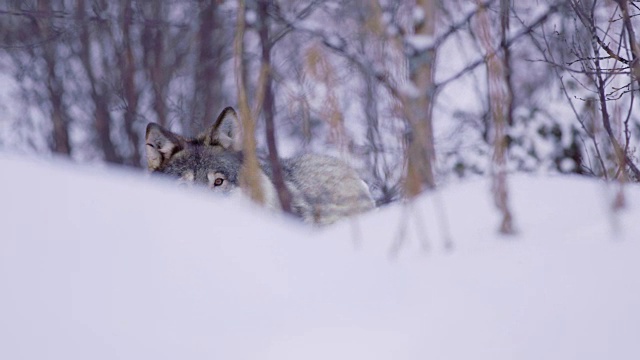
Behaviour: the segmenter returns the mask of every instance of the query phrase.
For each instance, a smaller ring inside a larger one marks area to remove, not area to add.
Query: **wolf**
[[[194,138],[186,138],[174,133],[155,123],[148,123],[146,130],[146,150],[148,169],[153,173],[161,173],[171,176],[184,184],[200,184],[206,186],[216,192],[227,194],[245,191],[241,186],[241,169],[244,161],[240,123],[233,107],[228,107],[223,110],[210,128]],[[303,154],[292,158],[280,160],[285,184],[291,195],[291,209],[293,214],[306,222],[321,225],[330,224],[345,217],[361,213],[372,209],[376,206],[368,187],[353,168],[336,158],[317,154]],[[261,161],[259,175],[266,206],[276,210],[282,209],[273,177],[273,172],[269,163]]]

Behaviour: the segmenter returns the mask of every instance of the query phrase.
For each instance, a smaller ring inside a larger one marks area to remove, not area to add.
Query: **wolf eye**
[[[208,187],[213,189],[214,188],[222,186],[227,186],[225,185],[226,177],[224,173],[211,171],[207,173]]]

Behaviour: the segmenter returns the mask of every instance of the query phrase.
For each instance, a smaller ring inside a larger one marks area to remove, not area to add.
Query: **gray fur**
[[[202,184],[208,184],[207,173],[212,170],[223,173],[226,177],[226,180],[237,186],[239,183],[238,178],[242,156],[242,152],[232,152],[216,151],[216,149],[205,145],[197,145],[189,144],[186,148],[174,154],[170,161],[167,162],[160,172],[177,177],[182,176],[186,171],[191,170],[194,174],[194,182]]]
[[[194,139],[185,139],[153,123],[147,126],[147,157],[150,171],[168,175],[177,179],[186,178],[195,183],[205,185],[217,191],[230,192],[240,187],[239,175],[243,160],[239,134],[239,124],[233,108],[227,108],[220,115],[211,129]],[[333,157],[314,154],[305,154],[281,161],[285,183],[292,196],[292,211],[305,221],[320,224],[329,224],[341,218],[363,212],[374,208],[374,202],[367,186],[353,169],[343,162]],[[280,208],[273,180],[271,167],[266,163],[261,163],[261,169],[265,180],[263,184],[267,205],[276,208]],[[215,186],[212,174],[224,180],[222,186]]]

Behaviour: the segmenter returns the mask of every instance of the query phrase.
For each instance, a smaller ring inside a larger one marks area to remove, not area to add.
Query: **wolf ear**
[[[240,124],[235,110],[231,107],[226,107],[220,114],[207,135],[208,143],[211,145],[219,145],[226,149],[232,149],[236,151],[242,150],[242,140]]]
[[[146,129],[146,150],[148,166],[148,170],[156,170],[177,151],[183,148],[183,144],[184,140],[178,135],[177,135],[155,123],[149,123]]]

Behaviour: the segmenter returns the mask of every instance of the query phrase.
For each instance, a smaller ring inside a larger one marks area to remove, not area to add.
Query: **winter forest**
[[[7,1],[0,4],[0,112],[0,150],[68,157],[77,162],[103,162],[144,169],[144,128],[153,121],[184,135],[195,135],[210,124],[226,105],[238,108],[246,131],[254,134],[257,156],[271,160],[309,151],[332,154],[349,160],[370,186],[378,206],[415,195],[443,183],[476,176],[491,176],[496,204],[504,216],[502,232],[510,232],[507,175],[516,172],[576,174],[610,181],[631,182],[640,181],[640,118],[635,97],[640,83],[640,49],[636,36],[639,5],[629,0],[512,1],[508,0],[310,1],[182,1],[87,0]]]
[[[543,359],[640,359],[640,125],[640,1],[629,0],[0,0],[0,359],[237,359],[241,360],[444,359],[536,360]],[[295,213],[313,201],[335,213],[350,202],[364,204],[327,227],[312,211]],[[164,174],[151,173],[170,157],[197,162],[207,171]],[[232,177],[211,165],[225,154],[234,161],[235,191],[219,196]],[[221,114],[232,114],[242,136],[219,136]],[[187,144],[202,151],[189,158]],[[270,208],[265,193],[282,206]],[[291,185],[292,173],[306,178]]]

